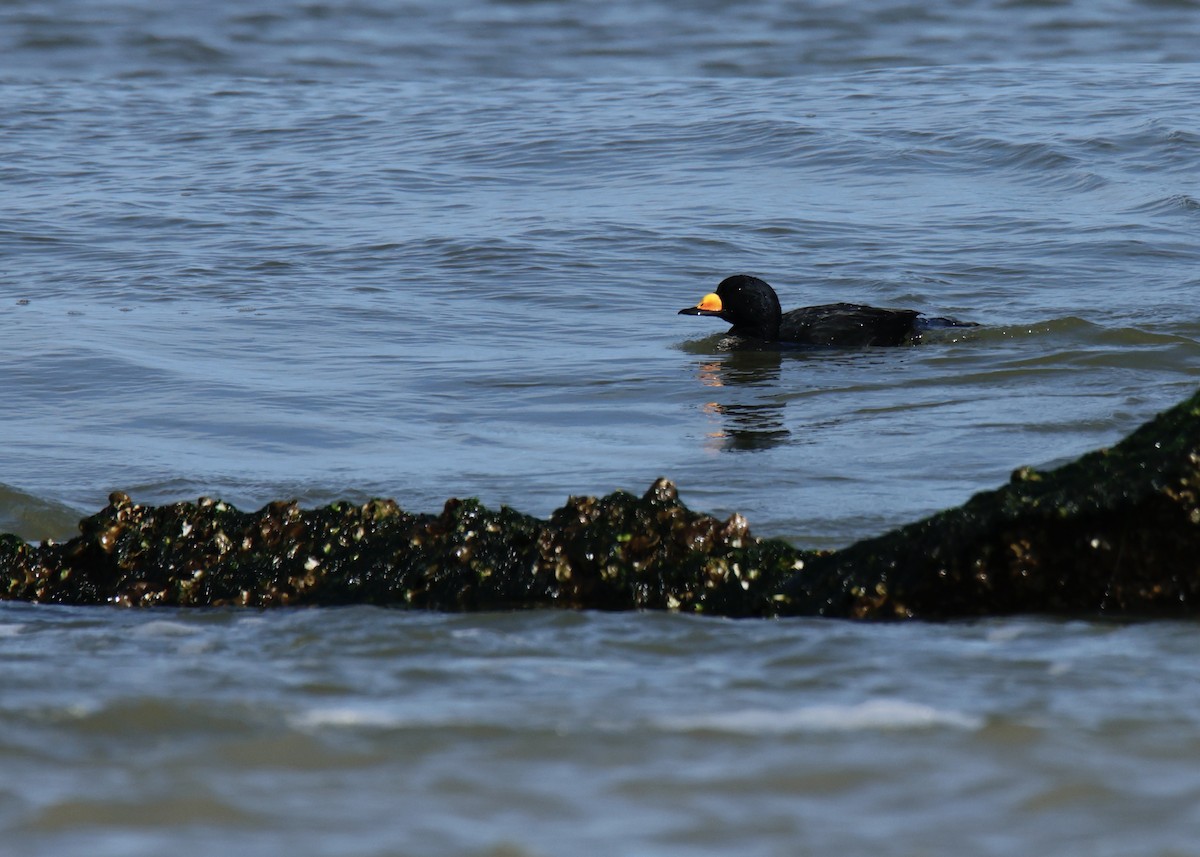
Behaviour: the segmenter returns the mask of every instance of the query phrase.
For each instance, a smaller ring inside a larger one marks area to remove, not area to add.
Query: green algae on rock
[[[959,507],[833,552],[803,552],[781,541],[755,538],[739,514],[724,521],[686,509],[670,481],[658,480],[641,498],[621,491],[599,498],[575,496],[543,522],[508,508],[493,511],[472,500],[449,500],[439,515],[406,513],[389,499],[303,510],[295,502],[277,502],[249,514],[212,499],[156,507],[137,505],[118,491],[102,511],[80,522],[80,535],[62,544],[29,545],[13,535],[0,536],[0,598],[75,604],[250,606],[366,603],[441,610],[493,610],[549,607],[614,610],[661,609],[740,617],[798,615],[875,619],[938,619],[1019,613],[1139,616],[1200,614],[1200,397],[1199,393],[1152,420],[1111,449],[1093,452],[1050,472],[1020,468],[1007,486],[977,495]]]

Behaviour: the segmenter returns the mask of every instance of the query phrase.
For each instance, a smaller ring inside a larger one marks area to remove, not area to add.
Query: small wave
[[[1099,324],[1074,316],[1064,316],[1031,323],[986,327],[972,332],[972,338],[984,342],[994,342],[1043,337],[1048,337],[1063,343],[1070,342],[1086,348],[1104,347],[1109,348],[1184,346],[1196,346],[1196,339],[1183,334],[1150,330],[1129,325],[1113,326]]]
[[[1180,193],[1153,199],[1134,207],[1133,211],[1141,213],[1156,214],[1191,214],[1200,213],[1200,200],[1186,193]]]
[[[198,633],[200,628],[183,622],[167,620],[152,620],[137,625],[134,633],[143,637],[190,637]]]
[[[938,139],[939,146],[950,152],[959,151],[971,157],[971,162],[989,170],[1011,170],[1028,181],[1036,182],[1039,186],[1052,186],[1064,189],[1083,190],[1096,189],[1108,183],[1106,179],[1090,169],[1087,161],[1076,153],[1069,151],[1066,142],[1019,141],[992,136],[971,136],[953,137],[945,135]]]
[[[875,699],[852,705],[833,704],[806,706],[786,711],[754,709],[670,719],[659,721],[658,726],[674,731],[705,731],[761,735],[819,732],[864,731],[884,731],[947,727],[975,731],[983,726],[983,718],[962,712],[896,699]]]
[[[48,538],[66,538],[73,533],[81,516],[79,510],[0,482],[0,532],[16,534],[28,540],[35,541]]]
[[[197,65],[218,65],[231,59],[228,53],[200,37],[190,36],[159,35],[151,33],[136,33],[128,36],[125,40],[126,47],[144,50],[150,57]]]

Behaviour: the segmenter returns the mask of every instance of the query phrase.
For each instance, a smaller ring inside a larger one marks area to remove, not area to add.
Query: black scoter
[[[841,303],[799,308],[783,314],[775,290],[762,279],[747,275],[734,275],[722,281],[715,292],[704,296],[698,305],[680,310],[679,314],[718,317],[733,325],[728,335],[765,341],[814,346],[850,347],[863,346],[899,346],[919,340],[923,331],[931,328],[976,327],[976,323],[946,318],[926,318],[915,310],[878,308],[864,305]]]

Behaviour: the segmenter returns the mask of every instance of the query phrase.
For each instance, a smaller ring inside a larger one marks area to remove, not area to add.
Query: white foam
[[[401,725],[403,721],[394,714],[376,709],[349,707],[330,707],[309,709],[289,717],[289,721],[295,728],[309,730],[325,728],[392,728]]]
[[[898,699],[874,699],[855,704],[828,704],[807,706],[781,711],[753,709],[669,719],[659,722],[660,726],[677,731],[713,731],[746,734],[779,734],[813,732],[920,729],[942,727],[973,730],[983,727],[983,718],[962,712]]]

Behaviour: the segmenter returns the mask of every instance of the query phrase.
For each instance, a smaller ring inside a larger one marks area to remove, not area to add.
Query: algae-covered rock
[[[977,495],[962,506],[835,552],[804,552],[778,540],[757,540],[741,515],[723,521],[685,508],[671,483],[660,479],[641,497],[619,491],[601,498],[574,497],[544,522],[505,507],[493,512],[474,500],[449,500],[439,515],[407,513],[389,499],[303,510],[295,502],[277,502],[249,514],[212,499],[156,507],[139,505],[118,491],[102,511],[80,522],[80,535],[62,544],[29,545],[13,535],[0,536],[0,598],[79,604],[246,606],[365,603],[443,610],[485,610],[548,607],[615,610],[664,609],[732,616],[811,615],[880,619],[969,617],[1019,612],[1132,615],[1200,615],[1200,398],[1199,393],[1143,426],[1111,450],[1096,451],[1051,472],[1020,468],[1006,487]]]
[[[937,618],[1034,612],[1068,614],[1197,615],[1200,609],[1200,393],[1143,425],[1114,448],[1093,452],[1048,473],[1021,467],[1001,489],[978,494],[963,505],[817,559],[783,588],[794,612],[877,618],[916,617]]]

